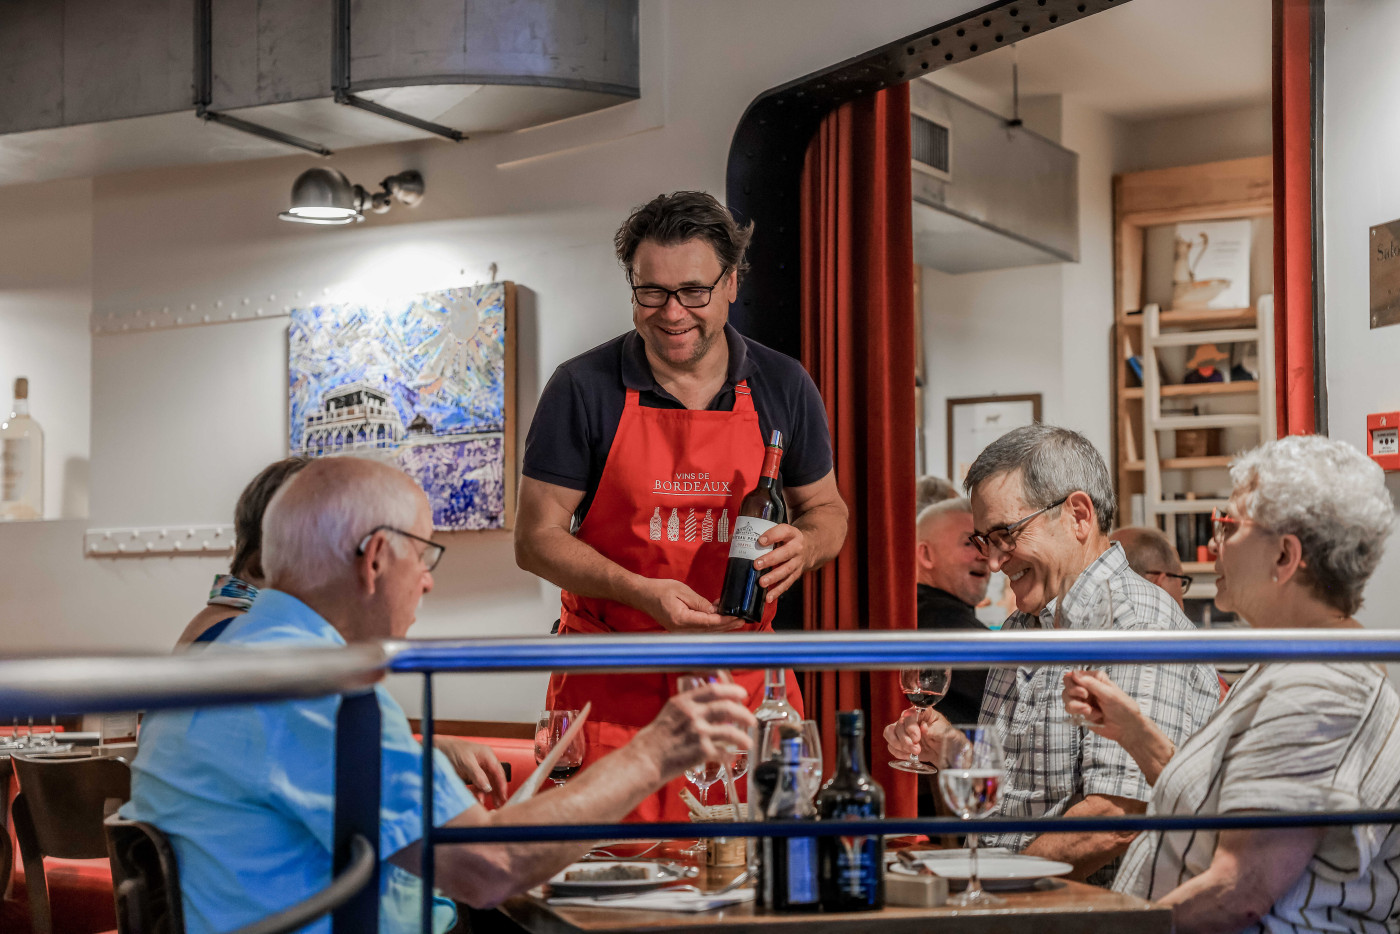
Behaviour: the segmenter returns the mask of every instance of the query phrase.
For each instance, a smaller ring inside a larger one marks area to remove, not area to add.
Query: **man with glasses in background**
[[[630,290],[633,329],[560,365],[545,387],[527,437],[515,531],[516,563],[563,589],[559,634],[770,631],[777,599],[806,572],[834,558],[846,536],[847,510],[838,492],[824,403],[799,362],[740,335],[726,320],[741,279],[752,226],[740,226],[713,195],[684,191],[657,197],[634,211],[614,235],[615,251]],[[788,521],[765,530],[757,544],[768,551],[756,560],[768,601],[758,624],[719,614],[717,607],[741,499],[757,485],[770,434],[782,433],[781,483],[788,506]],[[619,745],[653,717],[674,690],[674,675],[583,675],[570,673],[552,677],[546,705],[550,709],[594,708],[585,728],[589,759]],[[674,788],[644,803],[634,818],[683,820],[688,815]],[[735,672],[735,680],[750,691],[751,710],[763,699],[762,672]],[[801,710],[795,678],[788,672],[787,699]]]
[[[1006,573],[1018,606],[1001,629],[1195,629],[1165,591],[1132,572],[1121,546],[1108,540],[1116,503],[1106,464],[1086,437],[1066,429],[1038,424],[1013,430],[988,446],[972,465],[964,484],[971,498],[975,530],[969,538],[987,558],[989,569]],[[1068,721],[1060,697],[1063,673],[1083,666],[992,668],[985,689],[980,721],[994,724],[1003,742],[1008,763],[998,816],[1012,818],[1051,816],[1112,816],[1143,813],[1151,790],[1138,767],[1120,746]],[[1105,669],[1178,746],[1206,722],[1218,702],[1218,684],[1214,672],[1205,665],[1112,665]],[[1134,835],[1119,833],[984,834],[984,842],[1072,864],[1071,878],[1107,885]],[[903,758],[917,751],[923,761],[935,761],[948,722],[933,710],[910,711],[884,731],[892,755]]]
[[[1184,608],[1184,596],[1188,591],[1194,578],[1185,574],[1177,550],[1162,532],[1154,528],[1140,527],[1124,527],[1113,532],[1109,539],[1122,545],[1130,567],[1140,576],[1165,590],[1179,606]]]

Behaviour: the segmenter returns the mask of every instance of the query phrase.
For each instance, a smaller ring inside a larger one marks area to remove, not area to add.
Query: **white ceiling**
[[[1060,94],[1124,120],[1142,120],[1266,103],[1271,96],[1271,0],[1135,0],[1022,42],[1018,46],[1021,96]],[[1010,100],[1013,50],[1007,46],[938,72],[938,78],[953,77]]]

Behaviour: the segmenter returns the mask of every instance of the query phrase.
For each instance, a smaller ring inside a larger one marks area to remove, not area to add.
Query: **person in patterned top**
[[[1208,814],[1269,810],[1309,812],[1392,809],[1400,795],[1400,698],[1381,667],[1361,663],[1256,664],[1234,685],[1217,714],[1183,745],[1166,737],[1156,722],[1103,673],[1068,675],[1063,695],[1067,712],[1087,717],[1092,730],[1128,750],[1153,786],[1149,814]],[[1381,468],[1352,447],[1323,437],[1289,437],[1263,445],[1232,464],[1233,493],[1225,513],[1215,516],[1217,606],[1236,613],[1254,629],[1354,629],[1363,587],[1377,566],[1396,519]],[[1400,827],[1383,825],[1144,833],[1128,850],[1114,888],[1170,905],[1176,931],[1396,932],[1400,927]]]
[[[1195,628],[1166,592],[1132,572],[1121,546],[1108,540],[1116,505],[1110,477],[1102,457],[1085,437],[1068,429],[1038,424],[1013,430],[988,446],[973,464],[964,483],[972,502],[975,530],[970,539],[988,559],[989,569],[1006,573],[1017,605],[1001,630],[1042,629],[1186,630]],[[1122,747],[1068,720],[1060,699],[1062,679],[1073,667],[1050,666],[991,669],[979,720],[995,726],[1006,752],[1006,773],[998,816],[1010,818],[1142,814],[1151,790],[1139,767]],[[1216,673],[1205,665],[1113,665],[1106,671],[1175,741],[1183,741],[1205,723],[1218,704]],[[1133,836],[1119,833],[982,834],[981,841],[1072,864],[1071,878],[1108,885]],[[950,724],[934,710],[909,711],[884,731],[892,755],[906,757],[917,751],[922,761],[935,761]]]

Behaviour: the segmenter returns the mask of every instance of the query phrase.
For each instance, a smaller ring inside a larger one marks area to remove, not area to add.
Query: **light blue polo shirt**
[[[145,718],[132,771],[132,798],[121,810],[122,817],[152,823],[170,837],[178,862],[187,933],[221,932],[249,924],[300,901],[330,883],[333,851],[335,727],[340,698],[335,696],[260,705],[156,712]],[[375,688],[382,716],[381,855],[380,932],[410,934],[419,930],[420,878],[385,861],[421,838],[421,749],[400,706],[381,685]],[[236,619],[206,651],[219,652],[250,647],[272,650],[346,645],[339,633],[299,599],[274,590],[262,590],[249,613]],[[443,755],[435,752],[434,813],[439,825],[476,803]],[[434,927],[442,932],[456,920],[452,904],[439,898]],[[331,922],[326,918],[302,930],[328,934]]]

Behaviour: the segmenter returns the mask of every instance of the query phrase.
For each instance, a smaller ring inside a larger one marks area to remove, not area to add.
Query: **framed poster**
[[[974,461],[986,446],[1013,429],[1039,422],[1041,418],[1041,394],[1032,394],[953,398],[947,398],[947,428],[948,478],[960,487]]]
[[[313,457],[351,455],[382,459],[411,475],[425,491],[432,507],[434,528],[443,531],[511,528],[514,497],[514,283],[501,282],[366,302],[350,302],[293,309],[288,333],[289,451]]]

